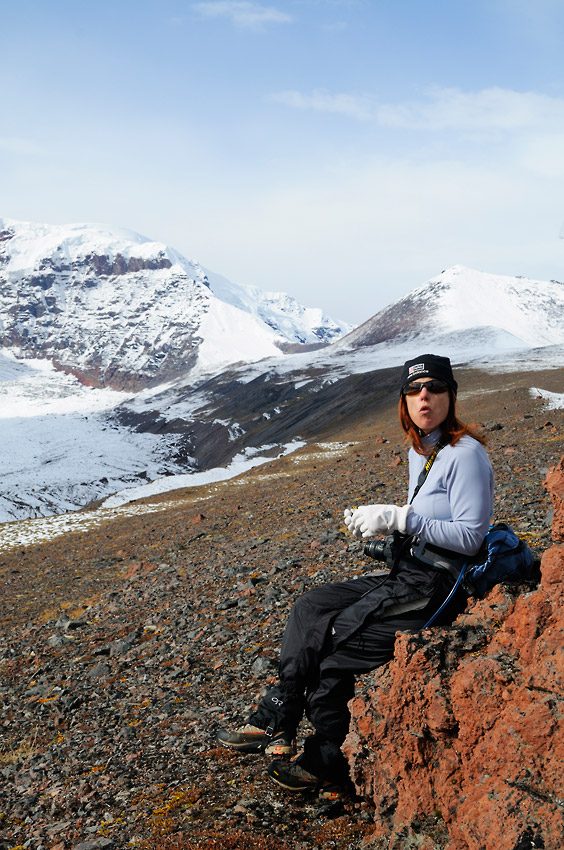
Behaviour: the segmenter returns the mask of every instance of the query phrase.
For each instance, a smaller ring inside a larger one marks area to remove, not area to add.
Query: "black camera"
[[[379,540],[368,541],[364,546],[364,554],[369,557],[384,562],[391,569],[396,558],[403,543],[407,537],[396,531],[391,535]]]

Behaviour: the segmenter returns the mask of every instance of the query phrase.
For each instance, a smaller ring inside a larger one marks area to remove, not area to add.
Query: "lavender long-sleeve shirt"
[[[432,544],[468,555],[475,554],[480,547],[491,522],[493,511],[494,480],[492,468],[487,453],[481,444],[470,436],[464,436],[453,446],[448,445],[439,452],[422,487],[412,503],[413,512],[407,517],[407,531]],[[420,472],[428,459],[411,449],[409,453],[409,500],[414,492]],[[423,439],[424,445],[433,445],[441,435],[437,429]]]

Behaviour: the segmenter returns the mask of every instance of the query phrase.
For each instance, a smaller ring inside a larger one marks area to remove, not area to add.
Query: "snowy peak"
[[[530,347],[564,343],[564,283],[490,274],[472,270],[461,266],[454,266],[429,282],[428,287],[437,287],[436,321],[447,331],[462,330],[485,326],[492,326],[512,334]]]
[[[308,345],[332,342],[353,328],[345,322],[336,322],[325,315],[321,309],[305,307],[286,293],[262,291],[255,287],[236,284],[211,271],[206,271],[212,293],[221,300],[255,316],[276,331],[282,334],[288,344]]]
[[[459,332],[475,332],[479,329],[488,329],[504,340],[513,340],[515,348],[544,346],[564,343],[564,283],[556,281],[541,281],[501,275],[488,274],[457,265],[448,269],[377,314],[344,338],[338,347],[355,348],[414,337],[426,338]]]
[[[106,257],[110,263],[120,257],[126,262],[133,258],[141,260],[165,257],[167,249],[164,243],[154,243],[129,230],[118,228],[110,228],[96,224],[46,225],[0,219],[0,241],[10,241],[10,249],[8,267],[10,271],[31,271],[48,262],[78,262],[97,254]],[[168,268],[173,264],[167,259]]]
[[[189,260],[163,243],[151,241],[128,230],[89,224],[46,226],[0,219],[0,327],[3,345],[26,357],[45,357],[91,383],[123,389],[159,383],[195,369],[216,369],[238,361],[252,362],[267,356],[279,356],[287,346],[327,344],[347,332],[351,327],[335,322],[318,311],[305,308],[283,293],[262,293],[258,290],[237,285]]]

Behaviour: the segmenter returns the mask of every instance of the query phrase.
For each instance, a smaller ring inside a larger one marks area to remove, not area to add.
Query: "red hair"
[[[443,436],[447,437],[450,445],[454,445],[465,435],[470,436],[483,445],[487,442],[484,437],[475,427],[463,423],[456,415],[456,398],[449,387],[450,406],[447,416],[440,426]],[[402,392],[399,403],[399,417],[401,426],[406,434],[407,439],[418,454],[429,455],[434,447],[424,448],[421,439],[423,435],[419,428],[414,424],[408,412],[406,398]]]

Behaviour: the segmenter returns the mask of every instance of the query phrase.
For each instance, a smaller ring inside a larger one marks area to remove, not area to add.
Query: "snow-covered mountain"
[[[405,359],[427,350],[450,356],[455,366],[477,367],[485,371],[518,372],[527,387],[527,370],[564,369],[564,284],[497,276],[455,267],[425,283],[335,343],[315,350],[283,355],[275,341],[271,356],[208,370],[197,367],[165,382],[132,393],[83,386],[74,375],[55,370],[50,361],[28,359],[36,344],[31,331],[45,327],[34,323],[28,313],[26,359],[19,359],[11,348],[0,355],[0,443],[3,447],[3,472],[0,484],[0,521],[73,510],[130,486],[133,498],[141,498],[145,482],[165,475],[158,487],[187,486],[186,473],[195,473],[199,483],[203,471],[221,467],[239,470],[249,459],[255,462],[267,451],[276,453],[300,438],[311,439],[331,422],[349,421],[369,404],[397,403],[397,369]],[[202,323],[231,310],[258,322],[258,312],[268,308],[268,297],[229,283],[194,266],[199,296],[208,305]],[[76,311],[71,321],[62,319],[70,371],[84,373],[84,338],[79,327],[80,348],[72,337],[77,328]],[[124,374],[137,366],[147,369],[147,362],[131,342],[113,352],[116,374]],[[220,363],[222,334],[210,332],[197,347],[195,363],[203,363],[214,339],[219,350],[208,362]],[[130,283],[122,289],[126,303],[123,312],[115,291],[127,273],[112,276],[116,316],[133,314],[127,299],[134,299],[135,289]],[[94,272],[84,273],[84,266],[99,260],[81,261],[77,290],[105,288],[106,278],[96,282]],[[280,326],[287,317],[286,336],[276,331],[277,339],[290,339],[295,330],[292,303],[285,312],[276,301]],[[159,253],[141,240],[129,256],[155,264]],[[121,242],[120,251],[104,254],[120,265],[129,261]],[[172,272],[174,255],[167,248],[160,272]],[[53,288],[69,289],[55,278],[52,284],[39,289],[47,298]],[[73,280],[72,259],[65,274]],[[32,287],[29,276],[21,275],[28,289]],[[46,254],[38,249],[38,267]],[[17,264],[10,267],[10,275],[18,275]],[[36,274],[50,274],[48,266]],[[93,333],[88,338],[96,352]],[[134,333],[128,324],[123,333]]]
[[[380,312],[355,329],[338,343],[337,347],[352,348],[426,338],[432,340],[447,334],[482,335],[488,329],[488,345],[506,350],[564,343],[564,283],[556,281],[542,281],[484,273],[461,266],[454,266],[441,273]]]
[[[271,293],[233,283],[186,258],[165,244],[151,241],[131,231],[86,224],[47,226],[0,219],[0,325],[2,345],[25,357],[45,358],[95,385],[123,389],[160,383],[189,371],[214,371],[237,361],[252,362],[299,346],[329,344],[352,328],[329,318],[319,309],[306,308],[285,293]]]
[[[327,399],[326,389],[350,377],[397,366],[424,350],[451,357],[452,364],[506,371],[514,367],[520,371],[564,367],[564,284],[491,275],[456,266],[417,288],[333,344],[321,350],[284,358],[266,358],[257,363],[237,366],[196,387],[182,379],[169,386],[138,394],[119,405],[121,421],[144,428],[156,409],[163,422],[186,422],[190,435],[192,452],[204,465],[226,463],[233,450],[298,437],[310,416],[323,419],[327,413],[314,397]],[[300,416],[295,411],[305,397],[308,401]],[[331,402],[344,408],[346,399]],[[214,439],[207,439],[213,422]]]

